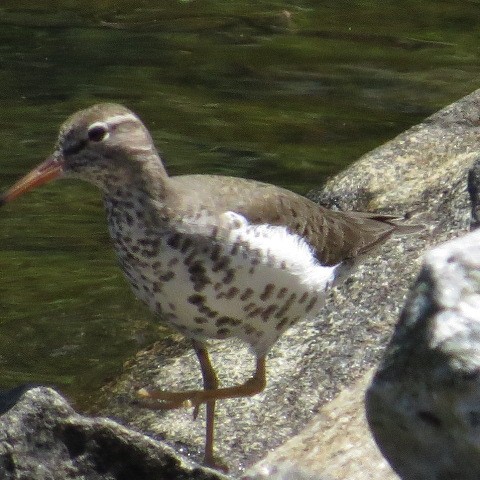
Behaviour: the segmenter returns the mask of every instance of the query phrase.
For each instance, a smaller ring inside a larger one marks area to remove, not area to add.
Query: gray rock
[[[364,413],[364,392],[371,379],[373,371],[371,370],[350,388],[345,389],[333,400],[323,407],[318,415],[297,435],[270,453],[246,473],[246,480],[269,480],[282,473],[287,469],[288,475],[279,477],[291,480],[295,479],[310,478],[317,480],[323,479],[386,480],[394,480],[398,478],[378,450],[368,429]]]
[[[382,363],[368,391],[367,398],[367,412],[369,423],[376,440],[384,455],[402,478],[410,480],[478,480],[480,476],[480,230],[435,248],[426,255],[423,267],[399,321]]]
[[[64,480],[69,479],[88,480],[173,480],[190,479],[221,480],[227,478],[211,470],[202,468],[185,459],[180,458],[171,448],[107,419],[87,418],[77,414],[60,395],[53,390],[45,387],[20,387],[8,392],[3,392],[0,396],[1,413],[0,432],[0,480]]]

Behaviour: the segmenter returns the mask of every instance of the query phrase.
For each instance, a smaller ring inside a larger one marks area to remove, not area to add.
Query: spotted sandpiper
[[[62,125],[54,153],[7,191],[0,200],[4,204],[33,188],[59,177],[74,177],[90,182],[102,190],[108,218],[109,229],[120,264],[136,296],[147,304],[159,319],[191,339],[201,367],[204,389],[179,392],[140,390],[139,394],[159,408],[175,408],[187,405],[193,406],[195,415],[200,405],[206,403],[206,425],[205,464],[216,466],[213,450],[215,400],[253,395],[262,391],[266,383],[265,361],[267,353],[283,332],[298,321],[319,313],[328,288],[336,283],[365,255],[394,234],[411,231],[411,226],[396,225],[393,217],[373,214],[330,211],[299,195],[279,187],[246,179],[209,175],[168,176],[147,129],[136,115],[119,104],[100,104],[75,113]],[[247,343],[256,358],[256,368],[252,377],[242,385],[219,388],[215,371],[210,362],[206,345],[207,338],[222,339],[235,336]]]

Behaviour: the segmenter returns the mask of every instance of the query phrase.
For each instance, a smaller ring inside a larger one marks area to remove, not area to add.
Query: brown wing
[[[181,190],[184,204],[175,208],[177,213],[194,216],[196,210],[206,210],[213,215],[218,215],[226,211],[233,211],[246,217],[249,222],[256,224],[284,225],[291,231],[305,238],[314,249],[320,262],[325,265],[334,265],[342,261],[365,253],[382,243],[401,227],[392,223],[393,217],[364,213],[331,211],[316,204],[308,199],[286,189],[263,183],[239,178],[202,175],[191,175],[187,176],[171,177],[176,189]]]

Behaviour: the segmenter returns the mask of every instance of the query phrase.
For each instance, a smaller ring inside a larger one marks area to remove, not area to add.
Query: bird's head
[[[165,173],[148,131],[138,117],[125,107],[115,104],[98,104],[74,114],[62,125],[54,153],[9,189],[0,199],[0,204],[7,203],[22,194],[51,180],[61,177],[75,177],[96,185],[106,193],[119,186],[126,185],[142,173],[146,165],[163,174]]]

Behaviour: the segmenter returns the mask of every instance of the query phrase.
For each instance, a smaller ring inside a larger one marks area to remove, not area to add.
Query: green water
[[[478,88],[480,6],[478,1],[302,1],[98,1],[2,2],[0,8],[0,188],[5,188],[52,151],[59,124],[75,110],[103,100],[124,103],[138,113],[147,124],[172,174],[209,172],[250,177],[281,185],[302,193],[318,185],[361,155],[443,106]],[[99,387],[118,373],[124,361],[158,336],[158,328],[147,311],[135,300],[117,268],[109,240],[99,194],[89,186],[65,181],[46,186],[1,209],[0,216],[0,388],[28,382],[56,385],[80,405],[88,406]]]

